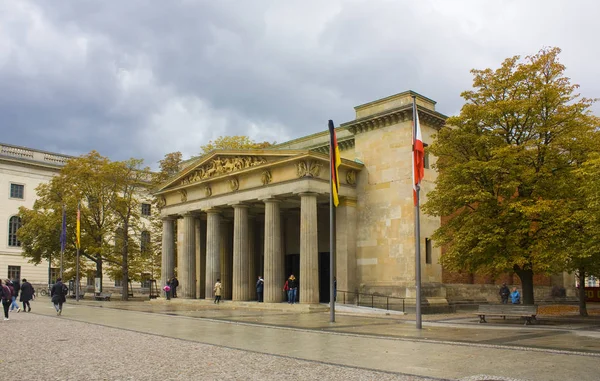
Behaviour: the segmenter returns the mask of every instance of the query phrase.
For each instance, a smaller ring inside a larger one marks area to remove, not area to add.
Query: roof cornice
[[[410,104],[372,115],[342,124],[341,127],[348,128],[348,130],[354,134],[365,132],[403,122],[412,120],[412,105]],[[447,116],[435,111],[422,107],[418,107],[419,119],[421,123],[424,123],[439,130],[445,123]]]

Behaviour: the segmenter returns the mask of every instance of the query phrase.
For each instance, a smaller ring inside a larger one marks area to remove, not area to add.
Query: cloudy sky
[[[563,48],[561,59],[574,83],[579,83],[584,96],[600,97],[600,80],[596,73],[600,51],[597,40],[600,35],[600,1],[585,1],[377,0],[218,0],[126,0],[0,0],[0,142],[77,155],[96,150],[112,159],[142,158],[152,166],[168,152],[181,151],[185,158],[198,153],[200,145],[221,135],[247,134],[256,140],[281,142],[325,129],[328,118],[339,124],[354,119],[353,106],[410,89],[436,100],[438,111],[452,116],[461,108],[460,92],[471,87],[471,68],[497,67],[507,56],[533,54],[546,45]]]

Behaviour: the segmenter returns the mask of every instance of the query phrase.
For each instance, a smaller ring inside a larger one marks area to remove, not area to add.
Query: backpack
[[[68,288],[64,283],[62,286],[62,295],[65,295],[65,297],[68,293]]]
[[[11,300],[12,296],[11,290],[5,285],[1,285],[2,300],[9,301]]]

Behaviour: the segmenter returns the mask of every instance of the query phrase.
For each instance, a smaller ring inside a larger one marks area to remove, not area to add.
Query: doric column
[[[300,303],[319,303],[319,275],[318,266],[319,264],[317,226],[317,196],[313,193],[301,193],[301,200],[300,242],[300,272],[301,278],[299,279],[300,289]]]
[[[222,219],[221,222],[221,244],[220,248],[221,254],[221,271],[222,295],[223,299],[231,300],[232,296],[232,281],[233,265],[232,240],[232,227],[230,221]]]
[[[161,285],[164,286],[170,278],[174,276],[175,254],[174,227],[174,218],[164,218],[163,221],[162,240],[161,277]]]
[[[257,270],[257,266],[256,249],[255,225],[256,221],[253,216],[249,216],[248,221],[248,269],[247,273],[248,279],[248,288],[249,292],[248,297],[249,300],[257,300],[256,288],[256,284],[259,274]]]
[[[206,254],[206,222],[201,220],[200,218],[196,218],[194,222],[195,231],[196,273],[196,299],[204,298],[205,294]]]
[[[336,267],[337,289],[339,290],[352,292],[356,291],[356,216],[356,200],[343,197],[340,201],[339,205],[336,209]],[[351,293],[346,295],[346,302],[353,303],[355,297]],[[336,302],[342,302],[339,296]]]
[[[195,233],[195,216],[192,214],[185,214],[183,218],[183,233],[182,238],[183,244],[182,263],[179,264],[179,278],[181,286],[181,292],[179,295],[183,298],[196,298],[196,256]]]
[[[232,296],[232,300],[241,301],[249,300],[248,267],[249,263],[249,253],[248,249],[249,245],[248,236],[248,205],[234,205],[234,221],[233,244],[233,273]]]
[[[281,248],[280,204],[280,200],[270,199],[265,200],[264,254],[264,302],[269,303],[277,303],[283,300],[282,283],[284,279],[283,258]]]
[[[206,270],[205,297],[208,299],[212,299],[214,295],[213,287],[220,275],[220,253],[221,239],[220,234],[221,216],[217,210],[212,209],[207,211],[207,223],[206,246]]]

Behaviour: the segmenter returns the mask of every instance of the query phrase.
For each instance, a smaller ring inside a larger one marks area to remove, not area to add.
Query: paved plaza
[[[4,351],[0,364],[3,375],[13,373],[21,379],[36,380],[188,380],[239,380],[287,378],[291,379],[376,380],[597,380],[600,355],[600,319],[540,317],[540,324],[525,327],[520,319],[489,319],[489,324],[477,324],[478,318],[471,314],[425,315],[422,331],[414,328],[414,316],[364,314],[359,309],[349,314],[337,314],[335,323],[329,323],[329,313],[318,308],[311,313],[304,305],[259,309],[252,305],[227,302],[217,307],[207,301],[141,302],[68,302],[62,317],[57,317],[47,298],[40,298],[32,304],[33,312],[15,314],[1,325],[3,343],[9,343],[14,350]]]

